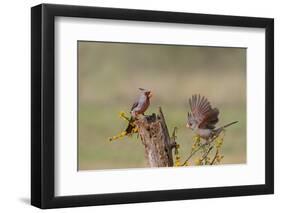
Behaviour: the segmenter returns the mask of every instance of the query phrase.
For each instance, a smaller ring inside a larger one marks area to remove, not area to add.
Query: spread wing
[[[191,113],[188,113],[188,117],[189,121],[194,122],[195,121],[198,125],[199,128],[208,129],[214,129],[215,125],[218,121],[219,110],[216,108],[212,108],[210,102],[204,96],[202,97],[199,95],[193,95],[189,100],[190,110],[191,108]]]

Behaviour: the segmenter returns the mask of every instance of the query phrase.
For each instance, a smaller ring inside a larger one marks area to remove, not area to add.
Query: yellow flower
[[[121,132],[120,136],[122,137],[126,136],[127,132],[126,134],[126,131],[122,131],[124,132]]]
[[[205,160],[205,164],[210,164],[210,157],[206,157]]]
[[[195,165],[202,165],[202,159],[198,158],[200,159],[198,159],[195,161]]]
[[[177,154],[175,162],[175,166],[177,167],[181,166],[180,159],[180,158]]]
[[[218,155],[216,158],[216,160],[219,164],[221,161],[224,157],[223,155]]]
[[[194,151],[198,146],[194,144],[192,146],[192,151]]]
[[[195,135],[193,138],[193,141],[197,143],[201,142],[200,141],[200,136],[199,135]]]
[[[125,112],[121,111],[120,113],[119,111],[119,115],[121,118],[125,116]]]
[[[215,141],[215,145],[217,149],[218,148],[219,149],[223,144],[223,138],[218,137]]]
[[[110,137],[109,140],[111,142],[119,138],[117,137],[119,136],[112,136],[114,137]]]
[[[121,111],[120,113],[119,111],[119,117],[126,121],[130,121],[129,117],[127,116],[126,116],[125,112]]]
[[[189,161],[185,162],[184,166],[190,166],[189,162],[187,162]]]

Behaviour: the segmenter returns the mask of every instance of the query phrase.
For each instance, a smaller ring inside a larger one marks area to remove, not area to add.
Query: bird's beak
[[[153,96],[152,92],[150,92],[148,97],[151,98]]]
[[[187,122],[186,127],[189,128],[190,128],[190,126]]]

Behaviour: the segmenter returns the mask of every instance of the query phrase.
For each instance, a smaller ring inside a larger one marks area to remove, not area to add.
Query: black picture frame
[[[266,194],[270,194],[274,193],[274,20],[270,18],[264,18],[233,16],[201,14],[157,11],[122,9],[105,8],[99,7],[74,6],[46,4],[42,4],[31,8],[31,204],[43,209],[50,208],[114,204],[146,202],[222,197]],[[61,196],[57,197],[54,195],[55,183],[54,157],[55,123],[55,76],[54,61],[55,57],[54,50],[54,21],[57,16],[69,17],[94,18],[137,21],[171,23],[210,25],[258,28],[264,28],[266,33],[265,64],[266,105],[265,168],[265,184],[257,185],[235,186],[231,186],[208,188],[186,189],[155,191],[86,195]]]

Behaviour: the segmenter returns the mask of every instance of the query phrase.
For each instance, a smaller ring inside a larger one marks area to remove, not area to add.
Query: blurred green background
[[[140,87],[153,90],[153,95],[150,107],[146,114],[157,112],[158,105],[162,107],[171,134],[173,127],[179,127],[177,140],[181,147],[180,152],[183,159],[190,153],[193,133],[185,127],[188,108],[187,101],[192,94],[200,94],[206,96],[214,107],[218,107],[220,111],[218,127],[219,126],[238,119],[239,123],[228,128],[226,134],[222,152],[224,156],[221,164],[235,164],[246,163],[246,48],[229,48],[192,46],[140,44],[78,41],[79,106],[78,169],[83,170],[129,168],[147,167],[144,156],[144,148],[137,136],[129,137],[113,142],[109,142],[108,138],[115,135],[125,129],[127,123],[119,118],[118,114],[121,110],[129,113],[132,104],[137,98],[139,94],[138,88]]]

